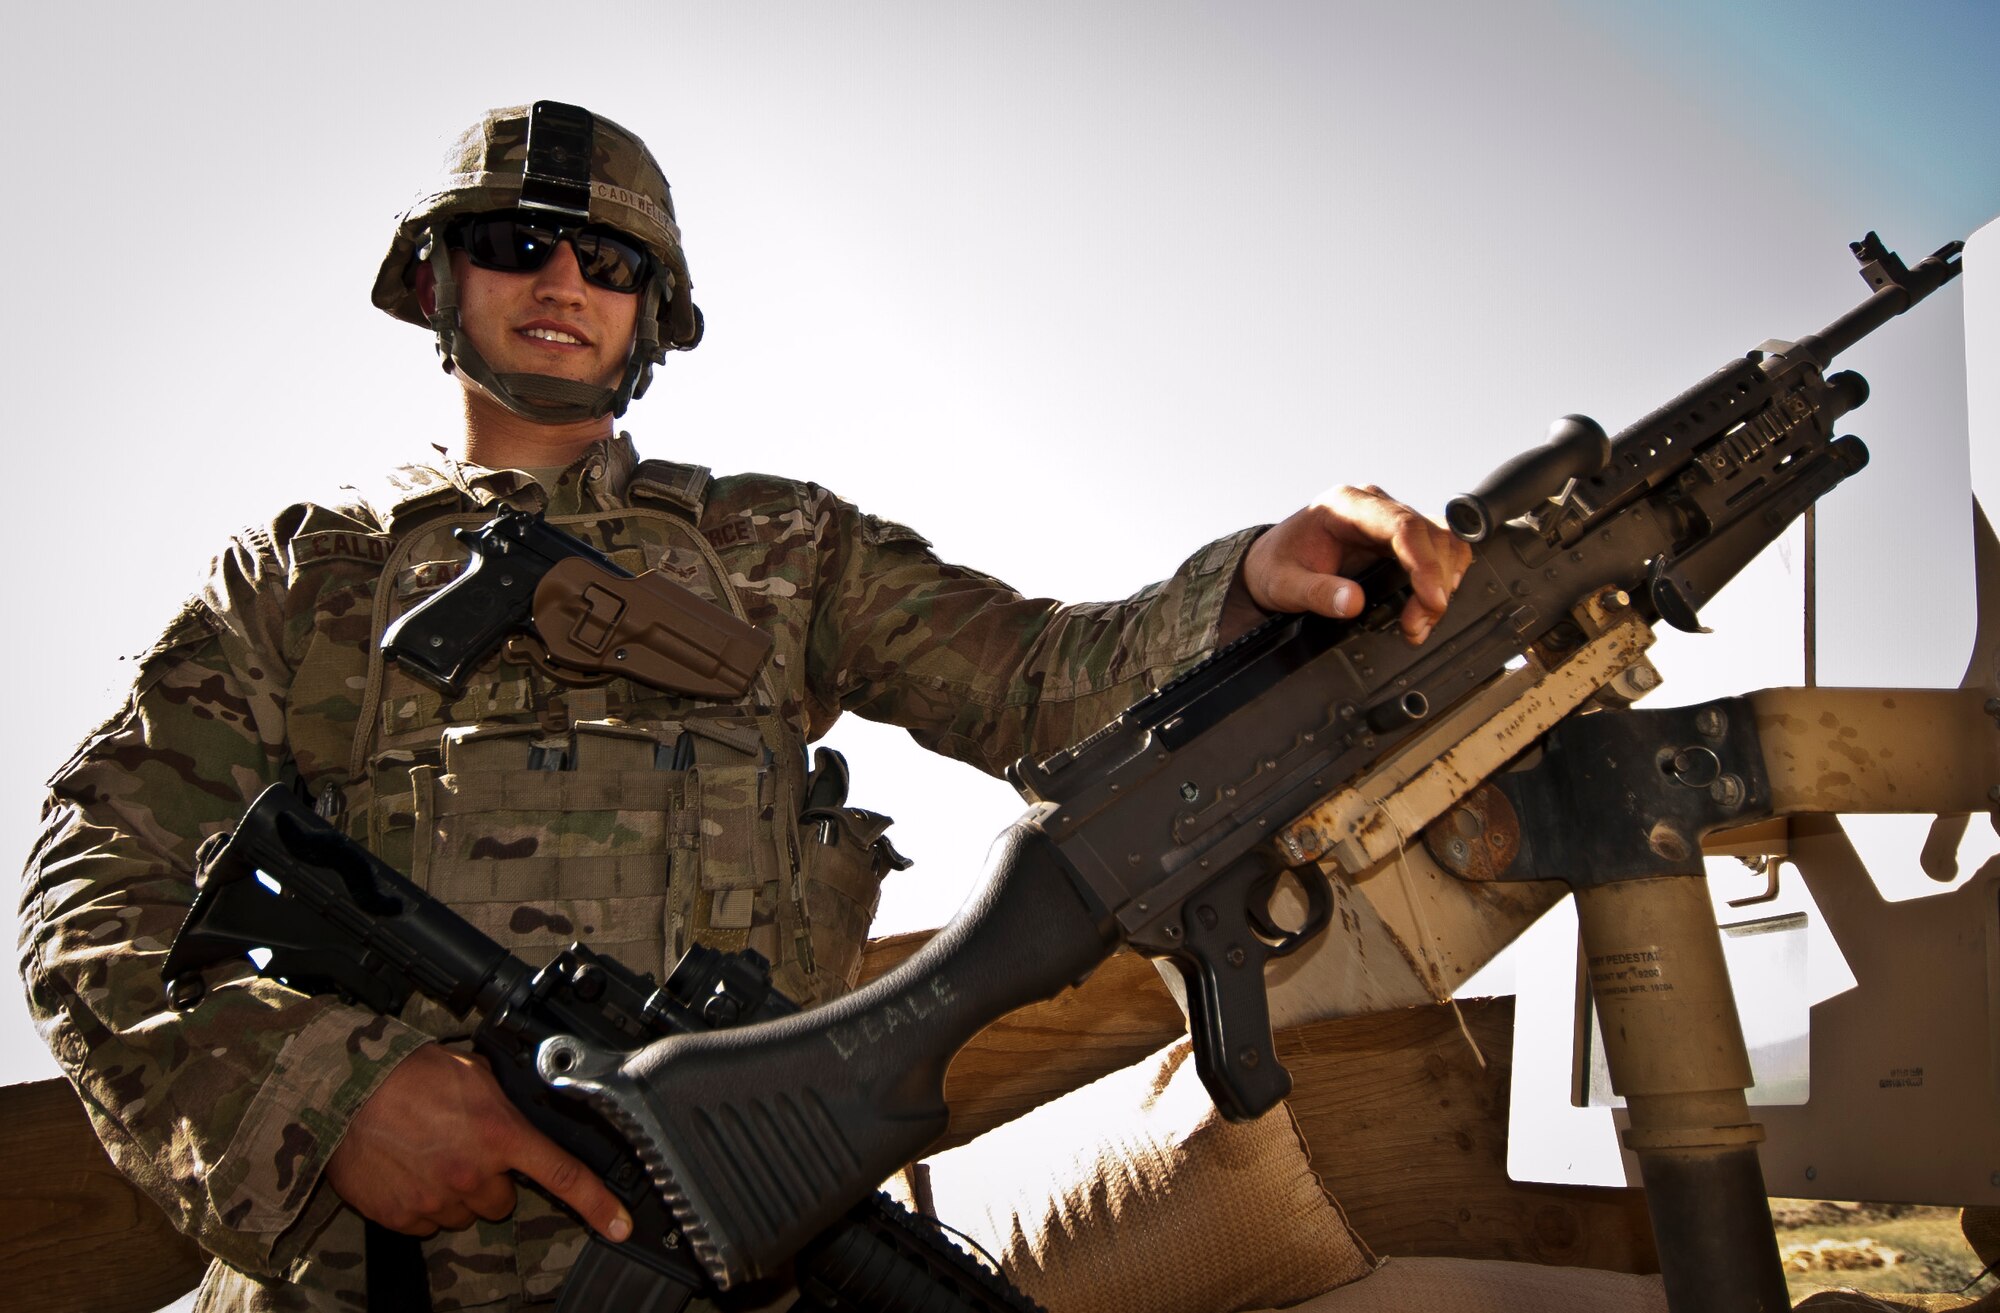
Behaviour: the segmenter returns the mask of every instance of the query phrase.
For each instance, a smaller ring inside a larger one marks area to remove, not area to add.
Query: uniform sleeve
[[[22,887],[20,946],[30,1008],[116,1164],[161,1204],[178,1226],[232,1266],[276,1276],[339,1203],[319,1178],[352,1113],[423,1037],[395,1020],[250,977],[213,981],[202,1002],[184,1015],[166,1008],[160,970],[167,949],[192,900],[192,857],[201,838],[231,827],[255,794],[285,772],[283,627],[272,592],[272,562],[247,548],[221,560],[207,597],[190,603],[160,643],[144,657],[130,698],[54,776]]]
[[[1070,605],[1022,596],[995,578],[940,561],[916,532],[829,498],[811,640],[812,671],[821,695],[864,717],[903,726],[923,745],[996,774],[1022,754],[1054,751],[1085,736],[1213,649],[1243,556],[1261,528],[1242,531],[1198,549],[1173,575],[1120,602]]]

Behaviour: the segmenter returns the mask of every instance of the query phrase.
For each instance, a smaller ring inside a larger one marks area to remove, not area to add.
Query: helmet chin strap
[[[659,346],[658,312],[662,299],[661,272],[648,278],[636,323],[634,345],[619,386],[615,389],[551,376],[528,373],[497,374],[480,355],[461,326],[451,262],[443,241],[432,239],[427,262],[434,275],[434,307],[429,317],[445,372],[458,371],[510,412],[538,424],[558,425],[622,415],[633,397],[644,393],[654,365],[665,357]]]

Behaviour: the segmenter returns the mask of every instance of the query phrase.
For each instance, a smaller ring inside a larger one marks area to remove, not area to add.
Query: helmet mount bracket
[[[527,137],[527,151],[519,202],[521,209],[564,218],[580,224],[589,220],[591,189],[590,171],[596,119],[588,110],[554,101],[538,101],[530,108]]]

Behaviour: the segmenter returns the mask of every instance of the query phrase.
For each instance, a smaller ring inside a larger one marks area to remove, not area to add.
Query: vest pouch
[[[802,847],[803,899],[820,970],[822,1002],[854,988],[872,920],[879,903],[881,881],[890,870],[907,869],[912,863],[895,850],[885,835],[892,818],[846,805],[850,773],[843,754],[824,746],[813,749],[813,767],[805,785],[805,805],[798,818]]]
[[[849,807],[819,807],[801,814],[805,897],[820,969],[822,1002],[854,988],[873,918],[879,904],[881,882],[890,870],[906,869],[912,863],[895,850],[884,833],[893,821],[886,815]]]
[[[823,978],[816,969],[800,869],[801,840],[796,830],[801,749],[776,716],[689,715],[680,747],[692,757],[687,793],[689,807],[696,813],[697,871],[685,922],[694,940],[723,951],[755,950],[771,962],[773,984],[795,1001],[808,1006],[823,997]]]
[[[350,787],[347,798],[348,832],[362,838],[368,849],[398,871],[414,879],[412,837],[416,821],[416,799],[412,792],[411,773],[418,763],[418,753],[404,749],[390,749],[371,758],[359,787]]]
[[[690,801],[697,812],[698,875],[692,927],[697,938],[708,946],[727,951],[755,948],[775,963],[782,957],[775,927],[785,880],[774,846],[770,819],[775,807],[776,780],[771,765],[747,763],[698,763],[688,772]]]
[[[681,834],[686,773],[659,767],[668,760],[650,728],[584,721],[565,735],[550,736],[534,724],[449,730],[443,737],[441,767],[417,767],[410,773],[417,817],[411,879],[530,965],[538,967],[576,939],[634,969],[663,976],[668,965],[667,898],[677,854],[687,846]]]

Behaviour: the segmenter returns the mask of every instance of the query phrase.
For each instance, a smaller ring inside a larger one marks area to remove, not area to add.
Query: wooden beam
[[[197,1245],[172,1227],[163,1211],[119,1174],[101,1147],[71,1086],[64,1080],[54,1079],[0,1088],[0,1122],[7,1130],[0,1142],[0,1269],[9,1274],[6,1306],[27,1313],[153,1313],[194,1288],[209,1260]]]

